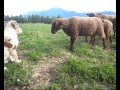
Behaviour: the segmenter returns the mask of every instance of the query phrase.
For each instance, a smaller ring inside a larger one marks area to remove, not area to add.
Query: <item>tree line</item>
[[[34,15],[25,16],[21,15],[17,16],[12,16],[4,15],[4,21],[16,20],[18,23],[44,23],[48,24],[52,23],[53,20],[57,18],[61,18],[59,15],[56,17],[42,16],[36,15],[32,14]]]

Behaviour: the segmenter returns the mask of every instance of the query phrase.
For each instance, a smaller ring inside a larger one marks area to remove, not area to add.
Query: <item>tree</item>
[[[33,15],[25,16],[21,15],[17,16],[7,16],[9,15],[5,16],[4,14],[4,20],[6,21],[15,20],[19,23],[45,23],[50,24],[54,19],[59,18],[61,17],[59,15],[56,17],[42,16],[31,14]]]

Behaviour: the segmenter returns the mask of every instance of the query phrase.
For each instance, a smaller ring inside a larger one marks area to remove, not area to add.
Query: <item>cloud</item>
[[[105,11],[109,10],[117,12],[116,11],[116,0],[4,0],[4,14],[7,15],[17,15],[25,13],[29,11],[40,11],[50,9],[48,8],[58,7],[62,8],[66,10],[80,12],[90,12],[101,11]]]

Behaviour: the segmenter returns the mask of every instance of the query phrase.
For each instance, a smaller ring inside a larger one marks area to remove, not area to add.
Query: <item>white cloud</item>
[[[17,15],[25,13],[29,11],[40,11],[50,9],[48,8],[58,7],[62,8],[66,10],[80,12],[90,12],[101,11],[105,11],[109,10],[117,12],[116,11],[116,0],[4,0],[4,14],[7,15]]]

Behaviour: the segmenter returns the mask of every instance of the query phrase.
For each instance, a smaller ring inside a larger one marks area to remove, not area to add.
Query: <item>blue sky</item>
[[[7,15],[17,15],[26,13],[30,11],[40,11],[47,10],[51,8],[57,7],[62,8],[69,11],[84,12],[92,12],[107,11],[112,11],[116,12],[116,0],[4,0],[4,14]]]

